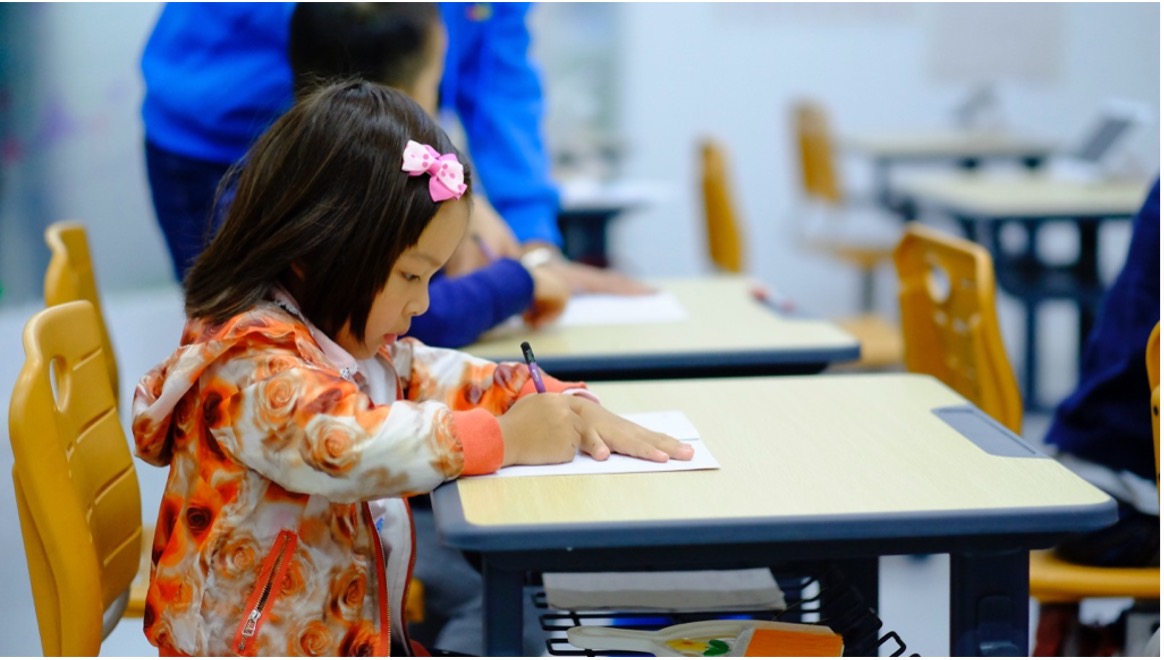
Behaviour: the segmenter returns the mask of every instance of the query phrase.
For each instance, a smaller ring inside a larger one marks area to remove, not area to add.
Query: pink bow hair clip
[[[408,172],[410,176],[418,176],[427,172],[430,176],[429,191],[433,201],[438,202],[450,199],[459,199],[468,187],[464,182],[464,167],[452,153],[442,155],[429,145],[409,140],[403,153],[402,171]]]

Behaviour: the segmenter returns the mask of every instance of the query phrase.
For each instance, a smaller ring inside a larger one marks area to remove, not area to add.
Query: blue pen
[[[542,393],[546,392],[540,370],[538,366],[529,342],[522,342],[521,347],[524,357],[528,367],[537,392]]]

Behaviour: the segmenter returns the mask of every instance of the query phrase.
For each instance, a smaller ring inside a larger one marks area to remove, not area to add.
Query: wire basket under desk
[[[539,613],[538,619],[542,629],[548,636],[545,643],[549,655],[594,657],[599,655],[644,656],[649,654],[622,651],[612,652],[577,648],[568,643],[566,631],[575,626],[590,625],[642,630],[655,630],[672,625],[711,619],[747,619],[775,621],[815,623],[827,625],[844,639],[844,655],[858,657],[919,655],[908,653],[907,645],[896,631],[886,629],[876,612],[836,568],[830,566],[813,575],[776,575],[776,581],[789,603],[785,610],[691,611],[634,610],[630,611],[598,610],[574,611],[553,609],[548,605],[544,589],[529,594],[533,605]]]

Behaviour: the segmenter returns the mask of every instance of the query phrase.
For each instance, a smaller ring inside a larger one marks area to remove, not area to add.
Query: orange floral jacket
[[[372,368],[360,365],[286,305],[266,302],[217,326],[195,319],[187,322],[178,351],[143,377],[135,392],[133,431],[140,459],[170,468],[152,546],[151,576],[144,619],[145,636],[163,652],[196,655],[388,655],[395,637],[397,648],[410,649],[400,617],[412,564],[412,527],[404,496],[427,491],[462,474],[488,473],[501,465],[503,446],[497,416],[534,389],[525,364],[490,362],[404,338],[381,349]],[[547,388],[558,392],[583,385],[547,378]],[[383,406],[373,402],[368,392],[379,390]]]

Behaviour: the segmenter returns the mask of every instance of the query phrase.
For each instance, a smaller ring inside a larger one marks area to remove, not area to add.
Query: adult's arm
[[[464,4],[442,3],[441,11],[450,39],[441,86],[441,104],[458,115],[467,135],[475,170],[493,205],[510,226],[520,242],[543,241],[560,246],[563,242],[557,226],[558,190],[551,177],[548,151],[540,131],[544,102],[538,74],[529,58],[530,36],[526,25],[529,3]]]
[[[533,301],[534,281],[521,263],[513,259],[501,259],[466,275],[451,277],[439,277],[431,282],[429,290],[429,309],[422,315],[414,318],[408,334],[431,346],[457,348],[473,343],[485,332],[512,316],[526,310]]]

